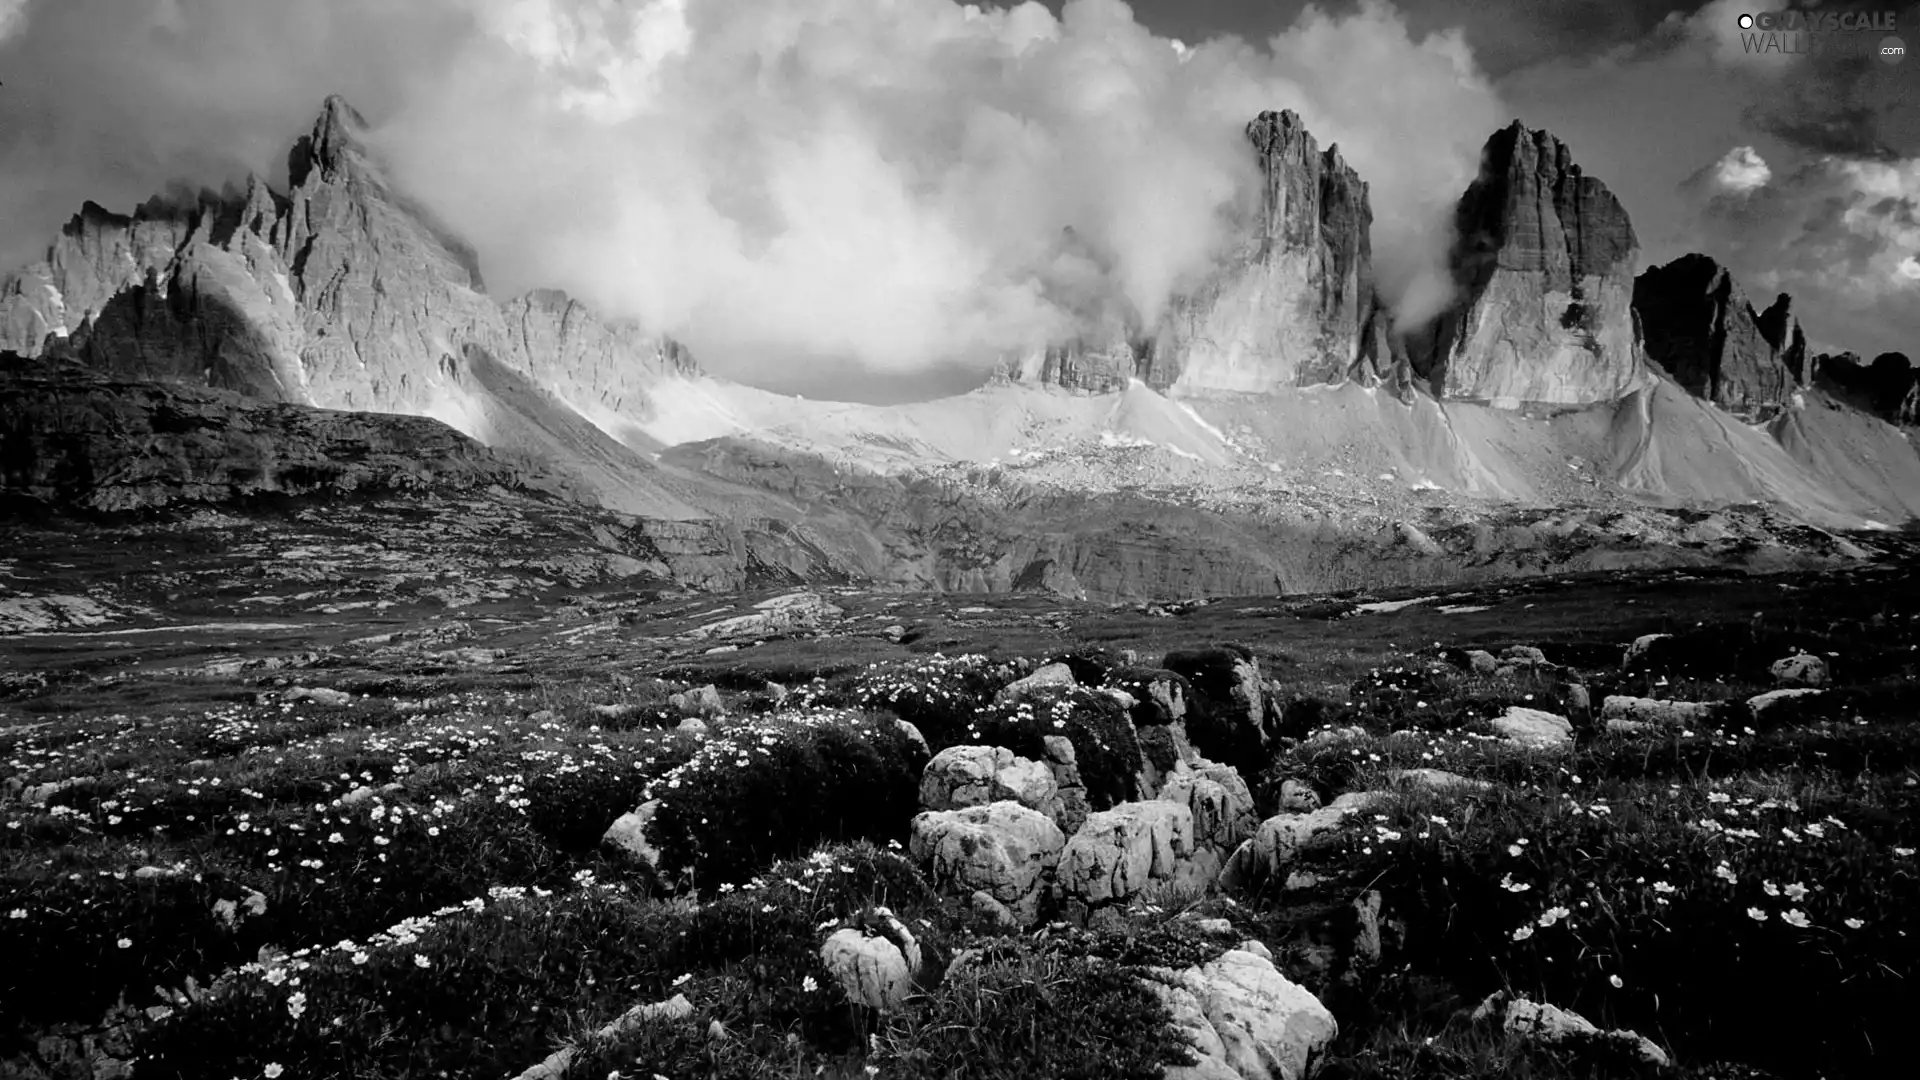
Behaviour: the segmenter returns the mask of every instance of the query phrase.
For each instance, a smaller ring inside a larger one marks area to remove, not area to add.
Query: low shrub
[[[1127,710],[1111,695],[1082,687],[1056,688],[1038,690],[1016,703],[991,707],[979,713],[965,731],[967,743],[1005,747],[1020,756],[1039,761],[1046,760],[1044,740],[1047,736],[1065,736],[1075,748],[1078,769],[1092,809],[1099,811],[1134,798],[1137,793],[1136,777],[1141,763],[1141,742]]]
[[[647,835],[660,852],[660,871],[670,879],[688,870],[703,892],[726,883],[741,883],[773,860],[798,854],[821,842],[863,839],[882,841],[903,839],[918,805],[919,780],[927,761],[926,752],[891,720],[847,711],[821,710],[759,717],[708,738],[688,761],[654,781],[643,795],[661,800]]]
[[[691,735],[667,731],[640,745],[623,746],[620,754],[567,765],[531,778],[525,785],[527,819],[535,832],[564,853],[581,853],[593,851],[615,819],[639,806],[649,783],[692,760],[701,742]]]
[[[964,733],[977,714],[991,705],[996,694],[1014,680],[1035,670],[1031,660],[995,661],[976,653],[950,657],[937,652],[906,665],[874,666],[854,679],[847,696],[853,706],[868,710],[885,709],[914,725],[927,740],[933,753],[967,741]]]

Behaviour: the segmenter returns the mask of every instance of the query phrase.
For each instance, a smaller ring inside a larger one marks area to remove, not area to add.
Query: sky
[[[548,285],[685,340],[712,372],[810,396],[892,401],[965,387],[997,356],[1108,318],[1150,319],[1228,253],[1258,180],[1240,129],[1261,108],[1291,108],[1370,183],[1379,287],[1409,322],[1432,314],[1452,299],[1445,263],[1452,209],[1492,131],[1514,119],[1553,131],[1628,207],[1648,264],[1701,250],[1727,263],[1759,306],[1787,290],[1817,348],[1920,353],[1920,61],[1745,53],[1735,21],[1750,1],[1492,0],[1086,0],[968,8],[946,0],[18,0],[0,0],[0,268],[31,262],[84,199],[123,211],[172,184],[217,187],[255,171],[284,184],[286,151],[329,93],[343,92],[370,120],[393,177],[475,245],[495,294]],[[1822,10],[1891,11],[1907,41],[1920,46],[1920,4],[1831,3]]]

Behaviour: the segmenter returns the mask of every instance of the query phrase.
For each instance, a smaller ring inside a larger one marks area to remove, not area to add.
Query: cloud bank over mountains
[[[1431,31],[1384,0],[1307,9],[1278,36],[1181,41],[1154,33],[1120,0],[985,9],[936,0],[161,0],[133,12],[115,0],[0,0],[0,264],[27,261],[85,197],[122,210],[172,181],[217,186],[252,169],[283,180],[286,133],[303,125],[326,93],[345,92],[373,121],[396,178],[477,247],[495,293],[548,284],[682,338],[717,372],[799,388],[815,370],[844,385],[864,371],[896,381],[948,364],[980,368],[999,352],[1070,333],[1092,316],[1152,317],[1233,247],[1233,219],[1257,193],[1258,177],[1240,129],[1262,108],[1294,108],[1323,146],[1333,142],[1371,187],[1381,292],[1413,320],[1445,304],[1452,209],[1490,132],[1516,116],[1554,130],[1625,200],[1651,257],[1697,248],[1724,257],[1742,276],[1771,273],[1808,311],[1845,308],[1866,350],[1920,331],[1902,258],[1915,255],[1916,160],[1895,153],[1903,132],[1878,128],[1887,87],[1846,69],[1732,54],[1726,3],[1671,16],[1643,40],[1489,79],[1465,29]],[[1853,152],[1818,149],[1781,133],[1837,130],[1866,127]],[[1846,89],[1838,100],[1785,93],[1798,78]],[[1771,86],[1774,113],[1760,116],[1740,88]],[[1749,187],[1709,189],[1696,175],[1717,167]]]

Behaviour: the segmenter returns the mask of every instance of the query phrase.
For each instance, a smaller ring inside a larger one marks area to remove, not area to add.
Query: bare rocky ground
[[[1898,1075],[1912,1058],[1920,900],[1920,590],[1902,536],[1881,537],[1884,558],[1829,571],[1757,576],[1703,568],[1539,578],[1470,588],[1107,606],[1040,595],[967,596],[779,585],[720,595],[684,591],[546,502],[429,494],[407,503],[288,504],[270,513],[201,512],[135,525],[12,522],[0,545],[0,1076],[405,1076],[1872,1077]]]

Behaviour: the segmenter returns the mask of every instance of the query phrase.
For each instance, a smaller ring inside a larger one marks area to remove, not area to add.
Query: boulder
[[[1510,744],[1529,749],[1554,751],[1571,747],[1573,740],[1572,723],[1565,717],[1544,711],[1511,705],[1505,714],[1491,722],[1496,731]]]
[[[290,702],[309,700],[322,705],[339,707],[349,705],[353,699],[350,693],[330,688],[318,687],[296,687],[284,693],[283,700]]]
[[[1664,700],[1630,696],[1614,695],[1603,700],[1601,716],[1611,730],[1616,722],[1622,722],[1663,727],[1684,727],[1701,725],[1711,718],[1715,709],[1714,704]]]
[[[683,717],[711,718],[725,714],[724,705],[718,690],[714,685],[708,684],[697,688],[672,694],[668,700],[669,706],[673,712]]]
[[[814,592],[801,591],[775,597],[756,603],[752,612],[706,624],[688,632],[685,636],[695,640],[719,638],[761,638],[801,631],[816,630],[845,612]]]
[[[1825,659],[1815,655],[1802,652],[1782,659],[1772,664],[1769,670],[1777,685],[1785,687],[1824,687],[1830,679],[1829,667]]]
[[[1623,667],[1631,667],[1637,662],[1648,658],[1657,643],[1672,638],[1670,633],[1654,633],[1640,636],[1626,647],[1623,658]]]
[[[660,853],[647,839],[645,829],[660,808],[660,799],[647,800],[634,810],[624,814],[615,820],[602,837],[602,845],[637,860],[649,867],[658,867]]]
[[[962,896],[983,890],[1025,924],[1036,919],[1043,879],[1059,862],[1066,839],[1054,822],[1039,812],[1010,800],[955,810],[921,812],[911,822],[909,852],[914,860],[929,867],[929,877],[937,887]]]
[[[1170,880],[1175,876],[1178,861],[1194,853],[1193,815],[1186,805],[1155,800],[1122,804],[1109,810],[1091,814],[1061,852],[1057,874],[1063,896],[1095,906],[1132,897],[1154,879]]]
[[[1072,688],[1079,685],[1070,667],[1064,663],[1052,663],[1040,667],[1032,673],[1007,685],[996,694],[995,705],[1015,704],[1038,691],[1049,688]]]
[[[1054,805],[1058,792],[1053,771],[1048,764],[1021,758],[1005,747],[954,745],[935,755],[923,771],[920,790],[921,806],[927,810],[948,810],[1009,800],[1045,813]]]
[[[1205,964],[1184,969],[1150,968],[1143,977],[1173,1016],[1173,1029],[1192,1047],[1199,1060],[1195,1065],[1169,1068],[1165,1076],[1187,1080],[1238,1078],[1242,1080],[1304,1080],[1312,1075],[1339,1031],[1333,1014],[1308,991],[1283,976],[1268,958],[1238,947]]]
[[[1636,1055],[1647,1065],[1664,1068],[1670,1064],[1668,1055],[1648,1039],[1632,1031],[1622,1030],[1603,1031],[1579,1014],[1550,1005],[1512,997],[1497,991],[1478,1006],[1470,1017],[1474,1023],[1494,1022],[1505,1032],[1528,1040],[1551,1044],[1572,1038],[1599,1039],[1616,1042]]]
[[[1186,734],[1197,751],[1211,759],[1242,767],[1262,761],[1271,738],[1266,726],[1265,684],[1257,661],[1245,647],[1231,646],[1169,653],[1163,663],[1167,669],[1185,678],[1190,688]]]
[[[1305,814],[1279,814],[1261,823],[1251,838],[1238,846],[1222,868],[1221,885],[1231,889],[1259,889],[1269,881],[1280,879],[1303,847],[1345,828],[1352,818],[1373,808],[1385,798],[1384,792],[1357,792],[1343,794],[1321,809]]]
[[[1536,647],[1519,645],[1507,647],[1502,652],[1500,658],[1503,663],[1522,667],[1537,668],[1551,667],[1543,652]]]
[[[1801,688],[1784,688],[1762,693],[1747,699],[1746,704],[1754,717],[1759,719],[1774,706],[1784,701],[1821,694],[1822,690],[1815,688],[1799,687]]]
[[[709,734],[709,728],[705,721],[695,716],[688,716],[675,727],[677,732],[703,738]]]
[[[1184,767],[1175,771],[1159,793],[1158,799],[1186,806],[1192,812],[1194,844],[1223,854],[1230,852],[1251,835],[1258,823],[1251,795],[1243,779],[1231,768],[1202,761],[1201,768]]]
[[[1091,811],[1087,790],[1078,768],[1077,753],[1070,740],[1063,736],[1044,736],[1043,741],[1048,766],[1052,772],[1058,796],[1056,803],[1047,811],[1065,834],[1070,835],[1079,829]]]
[[[1491,790],[1494,785],[1489,781],[1470,778],[1449,771],[1431,768],[1391,769],[1387,774],[1388,781],[1397,787],[1428,790],[1443,793],[1480,792]]]
[[[1476,675],[1493,675],[1500,665],[1499,660],[1490,652],[1478,649],[1467,652],[1466,657],[1470,668]]]
[[[911,933],[895,919],[887,915],[887,933],[873,933],[861,928],[842,928],[828,936],[820,950],[822,964],[852,1002],[883,1012],[893,1011],[902,1006],[911,992],[913,972],[920,966],[920,951]]]
[[[1310,813],[1321,808],[1322,799],[1312,786],[1301,780],[1295,779],[1286,779],[1281,785],[1278,797],[1278,810],[1283,813]]]

